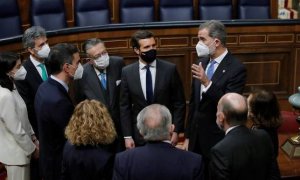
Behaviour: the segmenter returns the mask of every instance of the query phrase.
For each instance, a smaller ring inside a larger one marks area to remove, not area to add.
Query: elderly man
[[[122,179],[127,180],[170,179],[175,180],[184,179],[188,180],[201,179],[203,178],[203,168],[201,155],[179,149],[171,145],[171,136],[175,127],[172,123],[172,118],[169,110],[165,106],[157,104],[153,104],[146,107],[138,114],[137,121],[137,127],[146,142],[146,145],[134,148],[117,154],[115,161],[113,180],[117,180]]]
[[[244,97],[236,93],[227,93],[220,100],[217,107],[217,118],[216,123],[220,129],[222,129],[225,133],[225,137],[211,149],[211,161],[209,166],[210,174],[212,180],[226,179],[235,180],[251,180],[280,179],[279,173],[277,165],[271,140],[267,133],[263,130],[250,130],[245,125],[247,118],[247,103]]]

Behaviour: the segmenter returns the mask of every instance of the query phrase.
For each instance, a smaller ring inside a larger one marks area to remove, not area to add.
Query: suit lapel
[[[133,65],[131,73],[131,77],[130,78],[132,81],[136,86],[138,92],[138,96],[140,96],[139,100],[140,99],[143,99],[144,101],[144,103],[148,104],[147,103],[142,90],[140,77],[139,70],[139,62],[137,62],[137,63]]]
[[[162,86],[163,84],[161,85],[161,83],[160,78],[157,77],[163,77],[163,71],[161,66],[162,66],[160,62],[160,60],[156,60],[156,73],[154,87],[153,98],[153,102],[155,102],[158,95],[158,89],[161,89],[158,87]]]
[[[221,79],[221,76],[226,73],[227,69],[230,66],[228,65],[232,62],[229,59],[230,54],[228,53],[230,52],[228,52],[217,68],[212,77],[212,81],[215,82],[216,82]]]
[[[93,67],[93,65],[89,64],[91,65],[88,65],[87,69],[87,73],[89,78],[86,79],[87,82],[86,83],[90,86],[92,91],[94,91],[94,94],[99,97],[100,101],[102,102],[106,102],[106,98],[104,96],[105,93],[103,91],[101,87],[99,78],[96,73]]]
[[[36,80],[39,84],[43,82],[42,78],[34,65],[30,59],[30,58],[26,61],[28,61],[27,66],[29,72],[35,80],[35,82]]]
[[[106,76],[108,83],[107,81],[108,85],[108,89],[109,101],[110,101],[109,103],[111,107],[112,107],[115,97],[115,89],[116,85],[115,78],[116,80],[115,75],[117,75],[113,72],[113,68],[110,68],[114,66],[112,65],[111,65],[109,66],[107,67],[106,72]],[[111,64],[111,60],[110,63]]]

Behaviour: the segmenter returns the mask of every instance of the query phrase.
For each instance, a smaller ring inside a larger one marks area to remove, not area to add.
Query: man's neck
[[[217,58],[221,55],[226,51],[226,48],[225,47],[221,47],[217,49],[216,50],[215,52],[212,56],[211,54],[211,59],[216,59]]]

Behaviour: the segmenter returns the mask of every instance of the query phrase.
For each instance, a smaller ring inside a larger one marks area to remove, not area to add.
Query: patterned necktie
[[[43,63],[41,63],[38,65],[41,69],[42,73],[42,77],[43,81],[45,81],[49,78],[48,77],[45,66]]]
[[[207,70],[207,76],[210,81],[212,77],[214,72],[214,66],[216,62],[215,60],[211,60],[209,63],[209,66]]]
[[[150,69],[150,65],[146,65],[145,67],[146,71],[146,95],[147,103],[150,104],[152,103],[153,97],[152,79],[152,77]]]
[[[106,90],[107,87],[106,82],[106,73],[102,72],[103,73],[100,73],[99,77],[100,75],[100,80],[102,85],[105,90]]]

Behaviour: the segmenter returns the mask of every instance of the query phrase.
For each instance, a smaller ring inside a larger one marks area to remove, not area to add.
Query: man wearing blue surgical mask
[[[34,105],[35,95],[40,84],[48,78],[49,69],[46,68],[44,63],[46,58],[47,58],[50,51],[49,45],[48,44],[45,30],[39,26],[32,26],[25,31],[22,39],[25,50],[29,52],[30,56],[28,58],[23,64],[23,66],[27,72],[24,80],[19,80],[15,81],[16,86],[18,91],[25,102],[28,112],[29,120],[36,134],[37,138],[39,138],[39,133],[37,125],[37,122],[35,114],[35,110]],[[31,166],[31,180],[37,179],[41,179],[39,177],[38,165],[38,161],[32,159]]]
[[[156,42],[153,33],[145,30],[141,30],[134,33],[131,39],[131,44],[135,54],[138,56],[138,61],[123,68],[122,72],[120,101],[121,123],[125,142],[126,149],[134,148],[136,146],[144,145],[145,142],[143,138],[140,134],[136,126],[137,122],[136,118],[138,113],[145,107],[151,104],[161,104],[167,107],[171,111],[172,117],[172,122],[175,126],[174,132],[172,132],[171,138],[167,141],[173,145],[176,145],[178,138],[178,134],[183,131],[185,112],[185,100],[183,87],[176,65],[163,60],[158,59],[156,56]]]
[[[74,110],[74,106],[68,94],[68,86],[73,80],[82,78],[83,68],[80,62],[80,58],[78,50],[74,45],[63,43],[54,46],[51,49],[48,60],[48,65],[51,70],[51,74],[48,79],[48,80],[41,84],[37,91],[35,101],[35,110],[38,123],[38,127],[40,134],[40,164],[43,180],[53,180],[60,179],[61,173],[63,148],[66,140],[64,135],[64,131]]]
[[[119,152],[124,150],[124,141],[123,136],[121,130],[120,120],[119,99],[120,90],[121,76],[122,69],[125,65],[122,57],[116,56],[109,56],[104,43],[101,39],[93,38],[85,41],[83,48],[88,58],[91,60],[83,66],[84,70],[82,79],[74,82],[74,94],[75,102],[78,103],[86,99],[92,99],[97,100],[106,105],[113,120],[118,136],[109,151],[113,153]]]
[[[245,66],[228,51],[226,47],[226,35],[225,26],[220,21],[212,20],[199,25],[198,37],[199,41],[196,47],[196,51],[199,59],[196,63],[192,65],[193,80],[192,85],[192,93],[190,98],[188,119],[187,120],[187,127],[185,131],[185,136],[184,149],[201,154],[207,167],[210,159],[210,148],[213,146],[224,137],[224,132],[219,129],[216,123],[217,104],[220,98],[226,93],[231,92],[242,93],[246,82],[246,71]],[[205,174],[206,179],[208,179],[208,172],[206,167]]]

